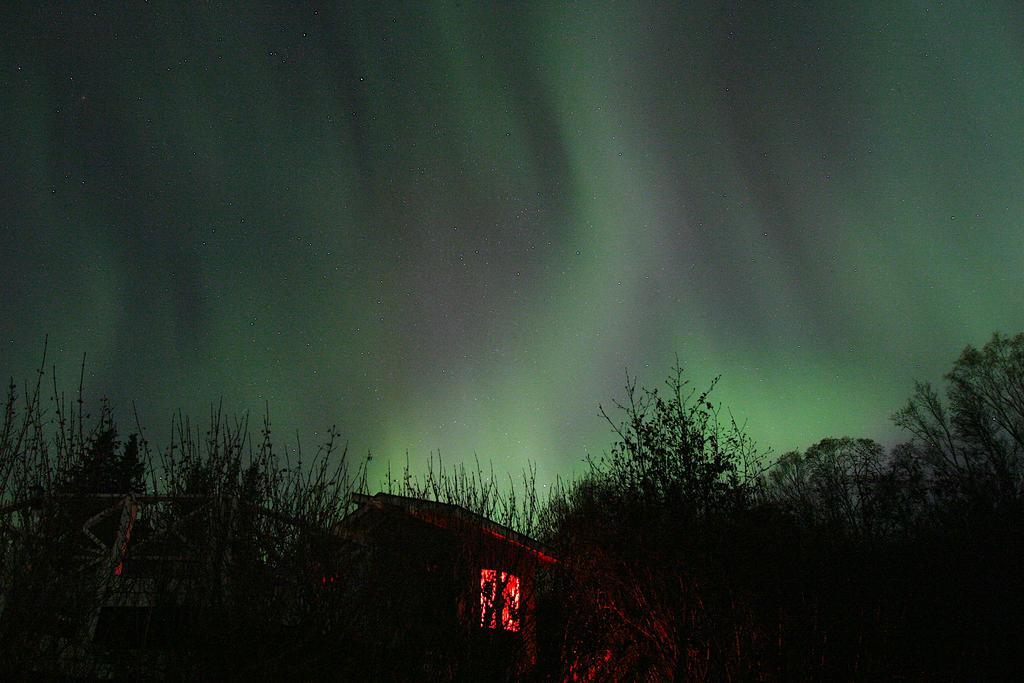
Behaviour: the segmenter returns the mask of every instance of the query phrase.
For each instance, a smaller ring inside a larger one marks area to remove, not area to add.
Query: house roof
[[[381,492],[372,496],[358,493],[353,494],[352,500],[358,507],[342,523],[355,521],[371,510],[390,510],[397,511],[441,528],[450,529],[459,527],[477,529],[530,555],[542,563],[553,564],[558,561],[552,549],[525,535],[458,505],[423,499],[389,494]]]

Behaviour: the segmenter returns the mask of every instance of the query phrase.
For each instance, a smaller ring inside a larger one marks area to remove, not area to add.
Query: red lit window
[[[481,627],[490,629],[516,632],[520,631],[520,582],[518,577],[509,573],[492,569],[481,569]]]

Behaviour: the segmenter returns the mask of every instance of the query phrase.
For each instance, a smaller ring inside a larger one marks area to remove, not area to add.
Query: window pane
[[[520,583],[518,577],[509,573],[491,569],[481,569],[481,628],[518,632],[520,628]]]

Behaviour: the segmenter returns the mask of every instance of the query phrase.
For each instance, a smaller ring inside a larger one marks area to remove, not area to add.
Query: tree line
[[[565,553],[565,571],[552,578],[561,663],[576,678],[663,680],[1004,680],[1021,669],[1024,640],[1022,629],[1022,491],[1024,472],[1024,336],[996,335],[980,349],[967,346],[944,379],[944,393],[923,381],[892,418],[909,438],[889,450],[867,438],[830,438],[767,462],[732,418],[708,398],[713,388],[694,390],[676,367],[661,391],[630,384],[612,424],[616,440],[607,457],[592,463],[588,474],[570,485],[544,510],[550,542]]]
[[[383,483],[385,490],[459,505],[557,548],[560,564],[538,578],[538,680],[1001,680],[1022,667],[1022,487],[1024,483],[1024,336],[995,336],[981,348],[966,347],[938,389],[923,381],[892,417],[907,439],[890,449],[864,438],[831,438],[775,458],[759,450],[729,412],[714,402],[714,386],[694,388],[677,362],[663,387],[643,387],[628,378],[624,398],[604,414],[612,431],[612,446],[580,475],[541,499],[531,469],[513,486],[481,468],[431,468],[423,478],[404,473]],[[268,418],[254,437],[246,419],[229,419],[217,408],[201,427],[179,414],[168,445],[152,449],[139,425],[124,439],[106,404],[91,418],[81,394],[68,399],[41,369],[33,385],[8,388],[0,431],[0,569],[4,585],[0,632],[0,665],[8,677],[131,678],[144,672],[166,678],[336,678],[339,671],[395,678],[415,677],[428,659],[412,650],[396,658],[402,637],[349,649],[372,619],[388,618],[345,599],[344,591],[324,590],[338,558],[330,534],[352,508],[351,494],[369,490],[364,462],[350,458],[334,430],[312,455],[275,445]],[[90,547],[77,530],[117,524],[106,506],[82,501],[82,494],[149,496],[145,514],[132,521],[132,542],[171,543],[157,532],[188,545],[208,579],[190,584],[188,604],[180,604],[181,576],[170,576],[145,620],[96,623],[98,603],[110,572],[94,572],[96,562],[118,562]],[[107,648],[134,647],[132,658],[98,659],[81,653],[82,626],[112,633]],[[433,663],[431,676],[457,678],[458,662]],[[117,630],[144,633],[133,643],[118,642]],[[232,582],[222,581],[224,557],[231,557]]]

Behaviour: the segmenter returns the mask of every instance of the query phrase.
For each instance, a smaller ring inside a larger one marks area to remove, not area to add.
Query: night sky
[[[621,395],[627,367],[649,385],[660,382],[677,354],[697,385],[721,373],[718,395],[762,445],[782,452],[830,436],[898,437],[888,418],[912,392],[914,379],[940,380],[964,345],[1024,329],[1024,4],[856,2],[847,3],[655,4],[460,3],[382,5],[221,2],[166,6],[113,3],[6,3],[0,15],[0,376],[31,377],[47,334],[62,385],[73,391],[84,352],[88,397],[109,396],[125,424],[133,401],[158,442],[175,409],[202,416],[222,397],[227,412],[271,410],[277,436],[312,447],[335,422],[355,452],[373,451],[375,473],[387,462],[421,461],[438,448],[449,463],[479,459],[515,473],[533,459],[543,482],[571,472],[611,442],[596,406]]]

